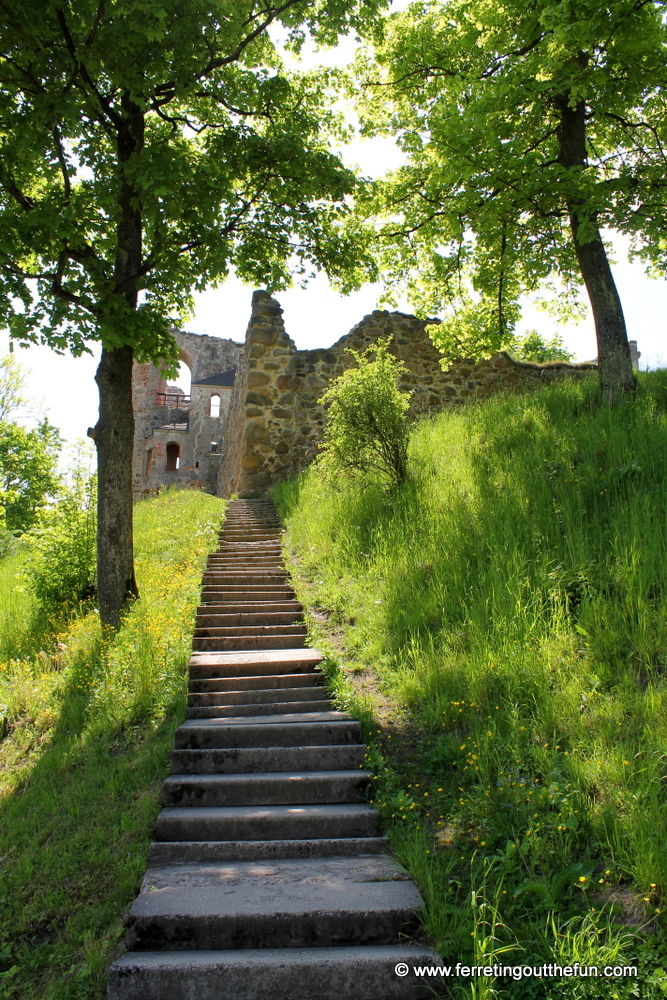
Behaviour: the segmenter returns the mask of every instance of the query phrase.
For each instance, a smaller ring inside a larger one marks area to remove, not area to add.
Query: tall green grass
[[[602,923],[611,910],[615,926],[644,927],[642,996],[662,995],[651,969],[667,964],[660,914],[667,879],[667,373],[642,374],[638,396],[613,410],[599,406],[594,382],[563,383],[526,395],[503,395],[444,414],[415,426],[411,443],[412,480],[391,494],[368,482],[362,489],[342,478],[337,491],[325,486],[314,469],[277,491],[276,498],[289,530],[287,540],[301,567],[301,594],[326,632],[339,634],[349,681],[364,666],[373,666],[393,713],[376,738],[379,802],[398,850],[419,880],[427,900],[425,928],[446,956],[471,955],[476,936],[469,892],[484,874],[507,932],[526,960],[558,951],[552,928],[592,911]],[[498,982],[493,988],[512,996],[556,996],[555,986]],[[625,996],[630,984],[607,983],[601,996]]]
[[[137,891],[144,867],[176,725],[185,714],[186,670],[203,563],[214,542],[224,509],[222,500],[184,490],[139,503],[135,509],[136,564],[141,598],[130,610],[116,635],[103,635],[97,614],[92,611],[66,621],[44,621],[27,588],[10,595],[4,587],[0,629],[0,701],[4,706],[4,738],[0,742],[0,999],[5,1000],[103,1000],[106,969],[122,942],[122,917]],[[20,582],[21,557],[0,567],[4,582]]]

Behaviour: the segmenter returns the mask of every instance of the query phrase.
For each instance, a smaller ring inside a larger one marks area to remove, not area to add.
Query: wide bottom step
[[[121,957],[110,969],[107,1000],[266,1000],[384,1000],[420,1000],[433,997],[433,988],[438,979],[415,976],[414,967],[441,965],[441,958],[428,947],[417,945],[394,945],[318,948],[265,949],[235,951],[130,952]],[[407,976],[396,975],[396,966],[408,966]]]
[[[416,929],[416,912],[422,903],[415,885],[390,857],[380,855],[212,864],[171,865],[148,868],[141,891],[126,919],[128,950],[200,950],[275,947],[318,947],[396,943],[400,936]]]

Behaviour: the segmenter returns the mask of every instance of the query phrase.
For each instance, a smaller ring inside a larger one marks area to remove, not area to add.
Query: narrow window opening
[[[198,469],[199,467],[199,461],[196,461],[195,464],[195,468]]]
[[[176,443],[171,443],[167,444],[166,451],[166,471],[177,471],[180,466],[180,446]]]
[[[215,394],[210,397],[210,409],[209,413],[212,418],[220,418],[220,409],[221,399],[219,395]]]
[[[152,469],[153,450],[149,448],[146,452],[145,463],[145,475],[150,476]]]
[[[214,440],[211,440],[210,451],[212,453],[217,453],[218,451],[218,442]]]

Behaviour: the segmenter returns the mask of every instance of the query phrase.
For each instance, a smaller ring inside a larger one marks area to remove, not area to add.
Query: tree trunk
[[[585,199],[570,195],[566,200],[577,259],[588,294],[594,318],[598,349],[599,380],[603,396],[612,404],[624,393],[634,391],[636,386],[623,311],[599,229],[596,211],[588,206]],[[568,94],[556,103],[561,116],[558,131],[559,163],[567,169],[574,167],[584,168],[587,164],[585,122],[585,103],[581,101],[571,108]]]
[[[98,422],[93,433],[98,455],[98,515],[97,582],[100,616],[103,624],[118,627],[122,610],[128,599],[138,596],[133,564],[133,531],[132,464],[134,437],[134,420],[132,404],[132,347],[127,346],[114,350],[103,349],[101,359],[95,378],[98,385],[100,401]]]
[[[99,610],[102,624],[118,627],[123,608],[129,599],[138,595],[133,565],[133,530],[132,465],[134,442],[134,421],[132,399],[132,376],[133,352],[131,344],[110,350],[103,347],[102,357],[96,376],[100,397],[99,420],[91,435],[95,441],[98,458],[98,526],[97,549]],[[144,146],[144,114],[126,92],[121,99],[123,118],[117,129],[117,155],[119,174],[119,216],[114,277],[114,293],[123,298],[131,311],[136,311],[138,302],[136,280],[141,268],[143,228],[140,195],[128,177],[126,165]]]

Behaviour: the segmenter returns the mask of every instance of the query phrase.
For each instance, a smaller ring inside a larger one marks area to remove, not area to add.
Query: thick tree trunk
[[[129,599],[138,595],[133,565],[133,531],[132,464],[134,441],[134,421],[132,399],[133,347],[129,345],[114,349],[104,349],[96,377],[100,397],[99,420],[91,435],[95,441],[98,458],[98,527],[97,550],[99,608],[102,624],[118,627],[123,608]],[[142,263],[142,240],[143,230],[140,197],[128,176],[126,165],[144,146],[144,114],[127,93],[122,98],[123,119],[117,130],[117,154],[119,173],[119,216],[114,277],[115,293],[124,300],[131,311],[136,311],[138,302],[136,282]]]
[[[625,392],[634,391],[636,385],[622,307],[598,226],[597,214],[582,197],[568,196],[567,205],[577,259],[588,294],[594,318],[598,348],[599,379],[603,396],[612,404]],[[559,163],[566,168],[587,166],[584,101],[570,107],[567,94],[557,104],[560,115],[558,134],[559,148]]]
[[[118,627],[122,610],[127,601],[138,594],[133,567],[133,533],[132,462],[134,439],[134,420],[132,404],[132,348],[127,346],[113,350],[104,350],[96,375],[100,398],[99,419],[93,433],[98,457],[98,545],[97,554],[99,610],[102,623]]]

